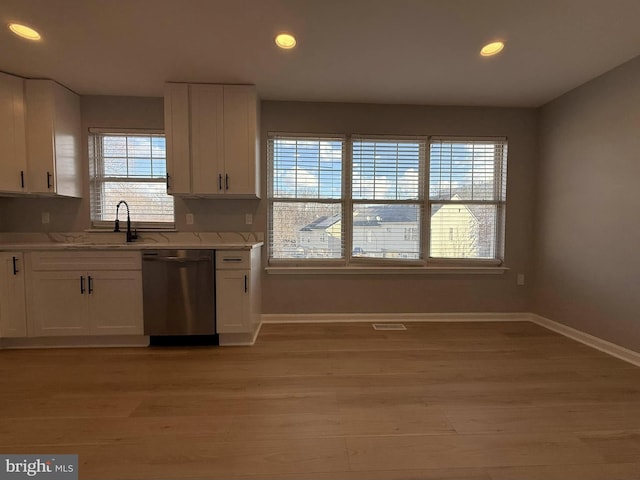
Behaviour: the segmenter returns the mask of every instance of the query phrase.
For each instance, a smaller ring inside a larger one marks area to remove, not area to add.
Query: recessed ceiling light
[[[497,41],[484,45],[479,53],[483,56],[492,56],[497,54],[502,51],[505,45],[502,41]]]
[[[27,26],[15,23],[11,23],[13,24],[9,24],[9,29],[15,34],[23,38],[30,40],[40,40],[41,38],[40,34],[35,30]]]
[[[295,47],[297,42],[294,36],[290,34],[284,33],[280,33],[275,38],[275,42],[277,46],[283,49],[291,49]]]

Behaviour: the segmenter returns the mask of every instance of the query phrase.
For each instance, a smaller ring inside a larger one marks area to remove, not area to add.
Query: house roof
[[[397,204],[386,205],[368,205],[356,210],[353,221],[353,226],[377,226],[383,223],[409,223],[415,221],[416,217],[410,208],[413,205]],[[341,221],[341,214],[337,214],[330,216],[321,216],[311,222],[300,229],[302,231],[324,230]],[[478,206],[462,204],[477,221],[478,219]],[[433,203],[430,211],[432,217],[445,205]],[[461,200],[457,194],[452,197],[452,200]]]

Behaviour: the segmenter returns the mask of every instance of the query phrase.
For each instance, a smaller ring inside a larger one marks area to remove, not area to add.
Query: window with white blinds
[[[165,228],[174,226],[174,200],[166,191],[166,148],[164,134],[144,132],[100,132],[92,131],[89,137],[91,164],[91,218],[93,227],[112,228],[116,215],[116,207],[120,200],[126,201],[129,207],[132,224],[135,228]],[[119,210],[119,220],[126,220],[127,211],[124,205]]]
[[[269,192],[270,223],[269,232],[270,259],[339,259],[344,257],[343,210],[343,159],[344,140],[339,137],[293,136],[270,135],[268,141],[268,156],[270,165]]]
[[[437,258],[501,259],[503,254],[504,220],[506,197],[506,173],[507,143],[505,138],[481,139],[432,138],[430,144],[429,201],[430,215],[430,228],[429,257]]]
[[[423,209],[423,195],[424,171],[427,142],[425,138],[404,139],[354,136],[351,143],[352,185],[352,256],[356,258],[370,258],[408,260],[417,260],[421,258],[421,240]]]
[[[405,265],[424,265],[437,260],[463,261],[474,260],[496,264],[503,260],[505,219],[507,142],[505,138],[468,138],[379,136],[371,135],[329,136],[270,134],[268,141],[269,185],[269,258],[275,262],[331,260],[344,265],[394,262]]]

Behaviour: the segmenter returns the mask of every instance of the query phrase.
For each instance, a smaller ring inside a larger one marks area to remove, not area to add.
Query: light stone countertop
[[[72,233],[0,233],[0,251],[18,250],[23,251],[52,250],[132,250],[163,249],[215,249],[248,250],[264,245],[262,233],[248,232],[139,232],[139,239],[130,243],[125,242],[125,233],[103,232],[76,232]]]

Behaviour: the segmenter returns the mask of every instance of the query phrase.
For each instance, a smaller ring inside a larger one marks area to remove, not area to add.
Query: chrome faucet
[[[116,216],[115,223],[114,232],[120,232],[120,229],[118,215],[119,208],[121,204],[125,204],[127,211],[127,223],[126,238],[126,242],[132,242],[138,238],[136,231],[132,232],[131,227],[130,214],[129,207],[126,201],[120,200],[116,207]]]

